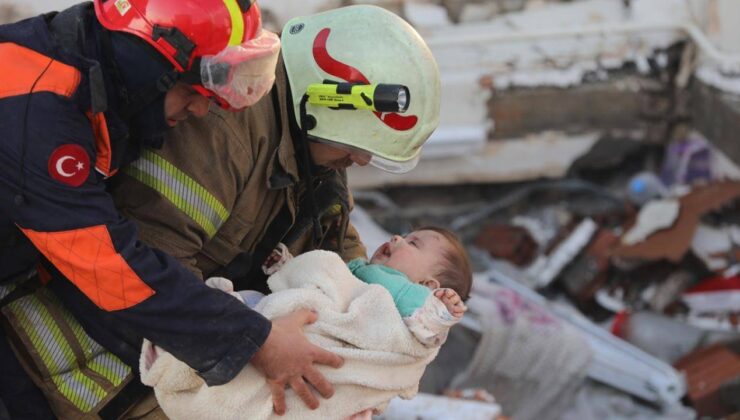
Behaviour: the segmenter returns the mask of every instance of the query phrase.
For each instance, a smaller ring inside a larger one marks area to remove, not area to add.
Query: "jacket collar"
[[[280,130],[281,136],[279,144],[268,167],[268,187],[271,189],[283,189],[296,184],[300,179],[298,166],[295,153],[296,153],[290,128],[290,115],[288,109],[288,99],[290,95],[286,72],[281,56],[277,64],[275,84],[271,92],[273,105],[275,110],[275,115],[279,117]]]

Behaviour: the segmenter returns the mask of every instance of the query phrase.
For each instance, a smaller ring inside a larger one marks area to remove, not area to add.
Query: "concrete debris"
[[[661,360],[671,364],[693,351],[714,343],[730,340],[736,337],[733,333],[718,331],[710,331],[690,325],[681,320],[672,318],[655,312],[645,310],[632,313],[622,312],[613,322],[611,330],[615,335]]]
[[[698,314],[717,313],[736,313],[740,314],[740,276],[736,276],[730,277],[718,277],[704,280],[698,284],[686,290],[683,296],[683,300],[689,307],[691,311]]]
[[[548,313],[578,330],[587,341],[593,353],[593,363],[589,366],[588,373],[589,378],[607,384],[644,400],[651,401],[664,409],[676,405],[685,391],[685,386],[679,374],[668,365],[606,332],[569,305],[559,302],[552,302],[521,284],[517,278],[521,273],[511,272],[507,273],[499,268],[490,269],[489,274],[492,281],[516,292],[525,298],[528,304],[547,309]]]
[[[551,254],[541,257],[532,264],[527,270],[528,274],[536,280],[538,287],[544,287],[550,284],[566,265],[572,261],[590,241],[597,229],[596,223],[590,219],[584,219],[563,242],[559,244]]]
[[[709,270],[715,272],[719,272],[729,267],[732,261],[736,261],[735,248],[740,248],[740,242],[738,242],[736,237],[740,231],[740,227],[734,226],[718,228],[700,224],[697,228],[691,243],[691,249],[694,254],[701,259]]]
[[[740,341],[724,345],[717,344],[690,354],[678,361],[675,366],[685,374],[688,382],[688,397],[697,411],[698,417],[710,416],[716,418],[725,417],[740,411],[740,362]]]
[[[355,189],[363,189],[396,186],[453,185],[467,183],[513,182],[541,178],[560,178],[565,176],[573,161],[585,153],[598,140],[598,133],[571,134],[554,132],[545,132],[523,138],[485,143],[482,149],[475,153],[468,153],[461,155],[445,155],[433,151],[438,147],[446,148],[451,146],[442,141],[435,143],[434,134],[425,147],[422,158],[419,164],[413,171],[403,175],[381,172],[369,166],[361,167],[353,166],[348,171],[349,185]],[[433,153],[439,157],[427,159],[423,157]],[[543,150],[548,150],[547,154],[539,153]]]
[[[572,407],[563,415],[561,419],[587,419],[594,420],[598,419],[643,420],[693,420],[697,419],[695,411],[680,404],[676,404],[657,410],[653,407],[647,406],[612,388],[594,381],[588,380],[578,392],[576,399]]]
[[[642,242],[649,236],[657,231],[667,228],[673,225],[678,216],[680,207],[678,200],[674,199],[649,201],[639,212],[634,226],[623,235],[621,239],[621,244],[629,246]]]
[[[421,390],[435,394],[451,389],[481,388],[493,394],[505,413],[517,418],[556,418],[575,406],[586,377],[659,407],[646,407],[635,400],[625,400],[610,409],[631,413],[621,418],[692,418],[693,411],[679,403],[687,388],[680,374],[669,364],[704,346],[740,337],[739,291],[731,280],[722,280],[721,287],[706,278],[739,275],[740,221],[735,207],[740,196],[740,182],[711,180],[693,184],[697,177],[677,176],[670,190],[656,174],[650,177],[665,188],[633,212],[640,200],[631,200],[625,186],[636,177],[626,173],[607,190],[578,179],[539,182],[506,188],[497,198],[470,208],[453,199],[457,212],[446,214],[448,223],[476,246],[471,251],[474,261],[486,274],[476,279],[469,304],[471,311],[458,328],[452,330],[448,341],[422,381]],[[396,206],[368,199],[388,219],[397,219],[401,213]],[[544,405],[532,401],[547,402],[551,414],[544,414]],[[546,300],[543,294],[559,300],[558,304]],[[643,167],[639,179],[649,179]],[[388,201],[394,199],[391,190],[386,190]],[[547,393],[558,390],[557,399]],[[589,356],[580,352],[583,348],[589,349]],[[608,191],[623,191],[621,196]]]
[[[612,170],[623,165],[625,161],[645,153],[646,149],[646,143],[622,137],[616,137],[610,134],[606,134],[599,139],[588,152],[577,159],[573,164],[570,170],[571,174],[577,174],[586,177],[591,173],[598,171]]]
[[[600,229],[595,235],[593,239],[584,252],[579,255],[573,262],[566,267],[562,274],[563,285],[566,290],[578,303],[583,304],[593,300],[596,293],[608,281],[609,261],[609,251],[618,240],[618,236],[610,229]]]
[[[422,31],[426,28],[437,28],[451,25],[452,23],[449,18],[446,9],[441,5],[419,2],[407,2],[403,2],[403,11],[406,18],[412,25]]]
[[[740,271],[735,254],[739,249],[740,224],[734,207],[740,195],[740,182],[715,181],[693,184],[680,183],[695,178],[678,177],[673,186],[642,205],[639,215],[629,210],[627,193],[621,199],[590,187],[590,183],[574,179],[530,184],[506,190],[508,194],[477,208],[456,205],[462,212],[451,215],[452,225],[478,247],[472,257],[487,271],[488,281],[476,279],[470,304],[471,311],[460,329],[453,329],[436,362],[430,367],[420,389],[437,394],[449,389],[482,388],[493,394],[505,413],[516,418],[546,418],[541,405],[531,401],[554,401],[539,386],[546,381],[561,393],[548,408],[559,415],[574,407],[585,377],[660,406],[652,415],[640,415],[643,405],[630,406],[624,402],[611,408],[616,412],[623,409],[639,418],[691,418],[692,410],[679,404],[686,387],[678,372],[669,364],[706,345],[740,337],[739,291],[730,280],[722,280],[722,286],[705,279]],[[622,342],[569,306],[558,309],[532,289],[540,289],[549,296],[568,297],[584,314],[606,326],[612,325]],[[577,359],[578,351],[569,341],[577,336],[586,341],[591,356]],[[609,202],[609,210],[582,216],[595,201]],[[579,332],[574,335],[558,330],[564,319]],[[560,379],[550,378],[545,366],[557,366]],[[568,349],[569,358],[557,359],[555,349]],[[376,205],[398,217],[396,206]],[[634,177],[622,176],[623,185]],[[569,408],[559,405],[566,400]]]
[[[443,395],[453,398],[463,399],[491,403],[496,403],[495,397],[491,393],[486,390],[482,388],[465,388],[467,389],[455,390],[447,390],[443,392]]]
[[[664,281],[655,281],[646,289],[642,292],[642,298],[647,304],[649,308],[658,313],[662,313],[668,310],[669,307],[680,299],[682,294],[696,279],[695,275],[688,271],[681,270],[670,273]]]
[[[647,237],[644,241],[631,245],[621,245],[614,250],[612,255],[617,257],[647,260],[655,260],[666,259],[673,262],[681,261],[690,247],[701,216],[726,204],[740,197],[740,182],[720,182],[698,187],[679,199],[680,205],[680,213],[676,221],[671,228],[658,231]]]
[[[480,248],[487,250],[492,257],[507,260],[518,266],[525,266],[530,264],[534,259],[537,254],[538,248],[538,244],[526,228],[508,225],[492,225],[482,229],[474,244]]]
[[[736,74],[731,74],[727,75],[722,73],[722,71],[715,66],[705,65],[697,69],[696,76],[704,83],[717,89],[730,93],[740,95],[740,77]]]
[[[478,321],[481,335],[472,359],[454,378],[450,384],[451,388],[483,387],[493,393],[506,414],[516,419],[556,419],[569,406],[575,391],[581,384],[591,363],[593,355],[582,334],[570,325],[554,316],[546,309],[507,288],[492,284],[476,283],[476,293],[469,301],[472,316]]]

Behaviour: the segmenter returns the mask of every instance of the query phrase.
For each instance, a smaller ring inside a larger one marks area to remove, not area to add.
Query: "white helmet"
[[[438,125],[440,100],[440,80],[436,61],[420,36],[406,21],[386,10],[375,6],[359,5],[336,9],[311,16],[292,19],[284,26],[282,34],[282,52],[289,82],[296,116],[301,115],[301,101],[305,104],[309,122],[304,128],[300,117],[298,123],[313,140],[326,142],[334,146],[360,150],[372,154],[370,163],[389,172],[407,172],[416,166],[423,144]]]

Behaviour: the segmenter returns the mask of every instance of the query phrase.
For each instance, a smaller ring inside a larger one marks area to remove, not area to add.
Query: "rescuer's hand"
[[[338,356],[309,342],[303,332],[303,327],[316,321],[317,315],[312,311],[304,309],[276,319],[272,320],[272,329],[266,341],[249,362],[265,375],[272,392],[274,412],[280,415],[286,412],[285,393],[285,388],[288,384],[310,409],[316,409],[320,403],[307,383],[311,384],[325,398],[330,398],[334,391],[332,386],[314,366],[314,362],[338,368],[343,364],[343,360]]]

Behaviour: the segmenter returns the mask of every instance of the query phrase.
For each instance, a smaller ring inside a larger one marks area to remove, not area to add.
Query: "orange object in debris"
[[[478,247],[485,250],[493,257],[507,260],[518,266],[525,266],[531,263],[537,255],[538,245],[529,232],[524,227],[509,225],[492,225],[484,228],[479,234],[474,243]]]
[[[688,194],[680,198],[680,214],[672,227],[655,232],[642,242],[630,246],[622,245],[617,247],[611,252],[612,256],[650,260],[666,259],[675,262],[681,261],[689,249],[701,216],[710,211],[718,209],[723,205],[740,198],[740,182],[721,182],[695,188]]]
[[[688,387],[688,397],[697,411],[698,417],[709,416],[720,418],[733,413],[735,409],[727,404],[721,396],[721,388],[740,378],[740,354],[737,350],[733,350],[730,345],[717,344],[690,354],[675,363],[675,367],[686,375]]]

